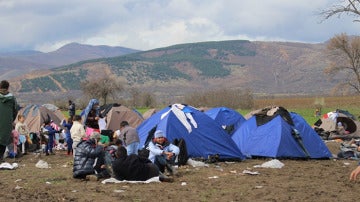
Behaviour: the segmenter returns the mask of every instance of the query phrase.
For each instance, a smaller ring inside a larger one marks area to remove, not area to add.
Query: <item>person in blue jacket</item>
[[[174,168],[176,156],[178,156],[180,151],[179,147],[171,143],[167,140],[163,131],[159,130],[157,130],[154,134],[154,138],[149,144],[149,159],[156,165],[157,165],[161,173],[164,173],[165,169],[166,168],[169,172],[171,175],[176,173],[175,166]]]
[[[51,119],[50,121],[49,119],[44,121],[43,132],[47,134],[48,137],[46,146],[45,147],[45,152],[47,156],[50,154],[54,155],[55,153],[53,151],[54,141],[55,133],[57,133],[60,131],[56,131],[50,124],[51,124]]]
[[[67,155],[73,155],[73,147],[72,149],[73,139],[72,140],[70,130],[71,128],[73,123],[72,118],[69,117],[67,123],[64,119],[62,122],[62,126],[66,128],[65,131],[65,137],[67,145]]]

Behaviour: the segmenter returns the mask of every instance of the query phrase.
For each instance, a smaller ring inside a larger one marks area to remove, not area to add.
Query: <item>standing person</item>
[[[73,140],[71,136],[71,132],[70,131],[73,124],[72,118],[69,117],[67,123],[64,119],[62,122],[62,126],[65,127],[65,136],[67,147],[67,155],[69,155],[73,154],[72,143],[73,145]]]
[[[74,115],[73,122],[72,126],[70,130],[71,137],[73,141],[72,147],[73,151],[73,155],[75,158],[76,148],[78,144],[79,144],[82,139],[86,137],[86,135],[84,127],[82,124],[82,119],[80,115]]]
[[[86,134],[88,137],[94,132],[99,132],[100,134],[100,128],[98,122],[101,117],[100,114],[100,110],[99,101],[96,99],[91,99],[86,107],[81,114],[83,124],[86,128]]]
[[[54,141],[55,137],[55,133],[59,132],[58,131],[54,129],[51,125],[51,120],[45,120],[44,123],[44,128],[43,126],[44,132],[46,132],[48,136],[48,141],[45,147],[45,152],[47,157],[49,154],[54,155],[56,154],[53,151]]]
[[[154,164],[158,166],[160,172],[164,173],[166,167],[170,174],[175,174],[176,172],[175,168],[174,168],[176,156],[179,155],[180,149],[175,145],[171,143],[166,139],[165,135],[162,130],[157,130],[154,134],[154,139],[149,144],[149,158]]]
[[[18,132],[19,136],[19,140],[18,144],[22,145],[21,146],[21,150],[22,154],[24,154],[26,153],[26,149],[25,144],[27,140],[28,138],[29,140],[29,130],[25,122],[25,116],[24,116],[20,114],[18,116],[18,121],[15,126],[15,130]]]
[[[166,176],[159,172],[159,168],[148,159],[139,156],[134,154],[127,155],[126,147],[120,146],[115,153],[116,157],[112,164],[112,168],[114,176],[117,180],[124,180],[141,181],[145,181],[153,177],[159,176],[160,181],[172,182],[174,180]]]
[[[2,80],[0,83],[0,137],[0,161],[2,161],[6,148],[6,146],[10,144],[12,142],[12,138],[13,122],[15,119],[18,111],[17,108],[17,104],[15,96],[11,93],[10,94],[9,89],[10,83],[6,80]]]
[[[121,130],[119,137],[123,142],[123,143],[127,150],[127,153],[128,155],[133,154],[138,154],[138,149],[140,140],[139,137],[137,130],[135,128],[131,127],[127,121],[122,121],[120,124],[120,132]]]
[[[79,179],[86,179],[86,175],[92,175],[97,174],[98,179],[103,178],[110,177],[107,172],[104,160],[104,148],[97,144],[100,139],[100,133],[93,133],[88,140],[83,140],[77,145],[75,155],[73,169],[73,177]]]
[[[70,100],[69,99],[68,103],[69,104],[68,109],[69,116],[72,120],[76,112],[75,103]]]

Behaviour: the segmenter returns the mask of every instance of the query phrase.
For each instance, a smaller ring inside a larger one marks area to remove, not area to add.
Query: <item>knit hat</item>
[[[162,132],[164,131],[158,130],[154,133],[154,137],[156,138],[165,137],[164,133]]]

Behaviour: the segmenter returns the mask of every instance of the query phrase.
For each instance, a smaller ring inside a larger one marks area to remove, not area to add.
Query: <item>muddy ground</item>
[[[72,156],[66,156],[64,151],[57,151],[56,155],[47,156],[30,153],[18,159],[6,159],[10,164],[15,162],[20,166],[14,170],[0,170],[0,201],[124,201],[355,201],[359,199],[360,180],[356,182],[349,182],[350,171],[356,167],[358,162],[354,160],[341,160],[337,159],[323,160],[279,160],[285,165],[281,168],[255,168],[255,167],[272,159],[253,159],[240,162],[222,162],[210,164],[206,167],[183,166],[179,168],[179,175],[173,183],[152,182],[147,184],[137,183],[104,184],[92,177],[87,181],[81,181],[72,178]],[[43,169],[34,166],[40,159],[48,163],[51,168]],[[335,154],[339,146],[335,143],[327,143],[330,149]],[[260,173],[258,175],[244,174],[244,170]]]

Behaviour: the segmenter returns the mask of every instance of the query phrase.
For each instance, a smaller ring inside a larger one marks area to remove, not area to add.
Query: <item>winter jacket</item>
[[[0,145],[9,145],[12,141],[12,136],[11,136],[13,128],[13,122],[15,119],[18,111],[17,110],[17,105],[16,98],[10,93],[6,91],[4,92],[0,92]]]
[[[153,164],[155,160],[155,156],[162,155],[163,152],[171,152],[175,154],[175,156],[179,155],[180,151],[179,147],[171,143],[166,140],[163,144],[164,145],[160,145],[152,141],[149,144],[149,158]]]
[[[76,178],[82,178],[87,175],[90,175],[95,173],[94,166],[95,160],[102,155],[104,155],[102,146],[96,145],[96,143],[94,139],[88,139],[90,140],[82,141],[77,145],[74,159],[73,172],[73,177]]]

